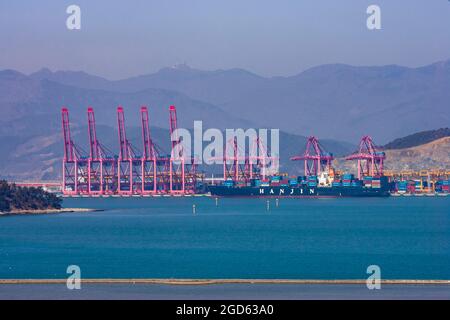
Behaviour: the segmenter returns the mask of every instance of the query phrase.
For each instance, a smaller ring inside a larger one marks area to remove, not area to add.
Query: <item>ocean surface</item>
[[[280,199],[277,207],[275,199],[270,199],[268,208],[267,199],[218,199],[203,197],[155,198],[68,198],[64,200],[64,207],[105,209],[98,212],[0,217],[0,279],[67,278],[66,268],[70,265],[79,265],[82,278],[228,278],[311,279],[366,279],[368,265],[378,265],[381,269],[381,277],[385,279],[450,279],[450,197],[408,197],[368,199]]]

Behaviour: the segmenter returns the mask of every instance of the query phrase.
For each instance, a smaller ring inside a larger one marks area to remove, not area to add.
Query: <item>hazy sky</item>
[[[153,72],[163,67],[185,62],[193,67],[210,70],[214,69],[243,68],[265,76],[295,74],[314,65],[337,62],[359,65],[399,64],[409,66],[418,66],[450,58],[450,0],[444,0],[278,0],[155,0],[108,1],[104,0],[44,0],[38,1],[0,0],[0,69],[10,68],[29,73],[45,67],[55,70],[63,69],[80,70],[114,79]],[[382,11],[382,30],[369,31],[366,26],[366,10],[369,4],[378,4]],[[72,3],[82,7],[81,30],[71,31],[66,28],[66,7]]]

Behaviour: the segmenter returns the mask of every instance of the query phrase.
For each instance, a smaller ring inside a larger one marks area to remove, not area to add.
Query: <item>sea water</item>
[[[368,265],[379,265],[383,279],[450,279],[450,197],[423,197],[320,199],[279,199],[278,206],[273,198],[267,206],[267,199],[236,199],[197,197],[179,197],[139,198],[64,198],[64,207],[104,209],[98,212],[13,216],[0,217],[0,278],[66,278],[68,265],[79,265],[82,278],[212,278],[319,279],[366,279]]]

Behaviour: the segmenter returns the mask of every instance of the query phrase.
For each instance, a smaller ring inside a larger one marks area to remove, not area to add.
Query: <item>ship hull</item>
[[[208,190],[212,196],[223,197],[274,197],[311,198],[327,198],[350,197],[388,197],[390,194],[389,190],[382,188],[349,187],[315,187],[303,186],[299,187],[277,186],[251,187],[239,187],[217,186],[209,186]]]

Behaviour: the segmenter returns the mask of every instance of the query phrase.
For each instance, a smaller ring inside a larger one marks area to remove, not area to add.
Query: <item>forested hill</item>
[[[9,184],[4,180],[0,180],[0,212],[8,212],[14,210],[33,210],[56,209],[60,209],[62,200],[55,195],[38,188],[19,187],[13,184]]]

